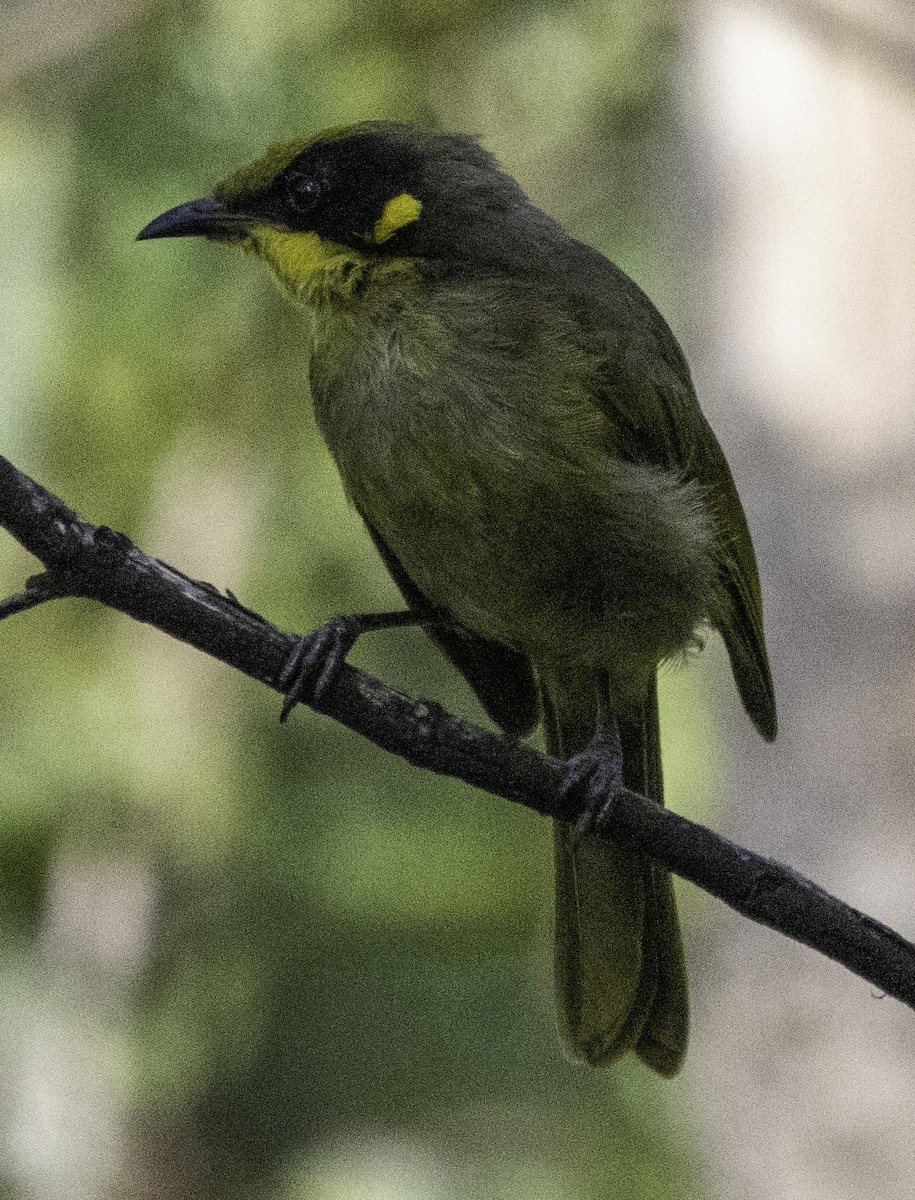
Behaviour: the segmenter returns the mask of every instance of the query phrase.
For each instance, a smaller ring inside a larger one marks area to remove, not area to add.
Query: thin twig
[[[0,524],[45,565],[47,573],[30,580],[25,591],[0,603],[0,619],[57,595],[70,594],[98,600],[181,640],[281,692],[284,667],[300,642],[236,600],[144,553],[122,534],[86,523],[56,497],[0,457]],[[745,915],[819,951],[915,1009],[915,947],[888,927],[848,906],[788,867],[750,851],[626,789],[613,798],[597,832],[639,850]],[[547,815],[573,820],[601,797],[580,794],[575,802],[562,790],[566,765],[527,746],[452,716],[435,702],[408,698],[347,663],[311,706],[416,766],[454,777]]]

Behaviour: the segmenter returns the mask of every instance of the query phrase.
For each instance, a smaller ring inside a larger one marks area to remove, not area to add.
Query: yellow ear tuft
[[[408,193],[402,193],[386,202],[380,217],[375,223],[373,231],[373,239],[376,244],[381,244],[387,240],[403,227],[417,220],[423,207],[420,201]]]

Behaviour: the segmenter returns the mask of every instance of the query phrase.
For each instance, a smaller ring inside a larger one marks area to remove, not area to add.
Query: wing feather
[[[540,716],[538,693],[529,663],[524,656],[499,643],[482,638],[468,630],[431,625],[427,631],[449,660],[465,677],[489,716],[505,731],[519,737],[525,736],[536,727]],[[431,607],[430,603],[413,581],[376,529],[362,516],[369,533],[389,572],[411,608]]]
[[[698,482],[714,521],[722,582],[730,603],[730,612],[720,625],[741,699],[756,727],[767,741],[775,737],[777,724],[773,683],[765,645],[761,591],[755,555],[747,522],[728,464],[712,430],[700,408],[685,359],[670,329],[649,299],[622,271],[595,255],[604,272],[608,266],[613,274],[596,302],[593,291],[578,304],[577,318],[588,330],[592,348],[596,340],[600,365],[595,396],[610,420],[618,454],[633,461],[648,461]]]

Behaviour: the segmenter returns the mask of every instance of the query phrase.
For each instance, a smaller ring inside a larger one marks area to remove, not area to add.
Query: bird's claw
[[[286,694],[279,720],[285,724],[293,707],[302,702],[319,703],[339,674],[355,642],[363,631],[361,622],[355,617],[338,616],[308,635],[298,639],[277,681],[278,687]]]
[[[577,842],[586,837],[600,832],[603,821],[612,808],[615,799],[625,788],[622,766],[622,756],[618,740],[598,731],[587,746],[568,760],[566,774],[561,787],[562,801],[570,809],[580,811],[573,824],[573,841]]]
[[[411,626],[427,626],[441,624],[448,620],[448,614],[442,609],[410,610],[390,613],[368,613],[337,616],[307,636],[299,638],[277,680],[276,686],[286,694],[280,720],[285,723],[294,705],[301,702],[319,703],[338,676],[355,642],[367,632]]]

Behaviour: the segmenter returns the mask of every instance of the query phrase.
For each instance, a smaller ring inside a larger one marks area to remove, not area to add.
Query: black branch
[[[232,597],[144,553],[123,534],[87,523],[61,501],[0,456],[0,524],[44,565],[45,571],[27,580],[24,591],[0,602],[0,619],[56,598],[83,597],[99,601],[190,645],[282,693],[285,668],[301,639],[279,629]],[[915,947],[892,929],[845,904],[791,868],[750,851],[626,789],[608,800],[596,832],[644,853],[747,916],[830,957],[888,994],[915,1008]],[[407,697],[347,663],[309,705],[416,766],[462,780],[492,794],[522,804],[542,814],[574,821],[600,797],[581,795],[574,802],[562,788],[566,765],[532,748],[452,716],[437,703]]]

